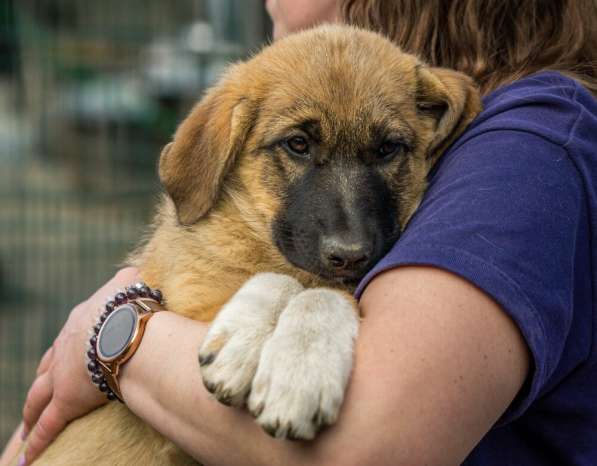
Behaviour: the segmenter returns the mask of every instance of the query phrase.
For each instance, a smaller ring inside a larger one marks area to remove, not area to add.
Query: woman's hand
[[[107,297],[113,295],[117,289],[121,289],[139,280],[137,268],[125,268],[120,271],[90,298],[74,308],[57,338],[41,359],[37,372],[37,376],[28,393],[23,412],[23,438],[27,436],[27,445],[24,457],[20,458],[19,466],[31,463],[71,421],[106,403],[106,397],[91,382],[86,366],[86,343],[89,338],[89,333],[99,315],[99,309],[103,308]]]

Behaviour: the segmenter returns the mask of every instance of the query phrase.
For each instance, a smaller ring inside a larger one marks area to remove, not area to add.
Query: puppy
[[[352,365],[352,351],[358,325],[358,309],[350,294],[358,280],[390,249],[416,209],[425,190],[427,175],[445,148],[462,132],[480,109],[479,95],[470,78],[453,71],[428,67],[378,34],[343,26],[325,26],[284,38],[246,62],[232,66],[191,112],[161,154],[159,173],[165,191],[150,239],[132,257],[148,285],[162,289],[170,311],[203,321],[214,320],[198,354],[204,386],[222,403],[247,407],[267,433],[282,438],[312,439],[321,427],[336,421]],[[45,465],[142,465],[195,464],[189,457],[118,403],[112,403],[71,424],[36,463]]]

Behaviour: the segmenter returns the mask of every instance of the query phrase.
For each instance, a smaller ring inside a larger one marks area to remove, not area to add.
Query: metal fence
[[[186,111],[228,63],[242,57],[262,44],[270,30],[261,0],[103,0],[99,3],[80,0],[0,0],[0,446],[4,444],[20,419],[22,403],[40,357],[56,335],[71,308],[87,296],[114,273],[125,254],[139,239],[158,191],[155,167],[157,155]]]

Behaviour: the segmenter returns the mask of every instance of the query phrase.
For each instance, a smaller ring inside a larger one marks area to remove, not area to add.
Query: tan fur
[[[280,206],[284,187],[302,171],[296,164],[285,162],[286,179],[282,179],[273,168],[263,149],[295,121],[309,117],[321,118],[325,139],[331,143],[341,135],[355,143],[369,139],[368,121],[388,117],[388,108],[401,116],[393,121],[397,131],[409,131],[416,140],[416,147],[406,164],[408,175],[397,176],[397,165],[386,168],[388,183],[401,194],[400,226],[404,227],[419,203],[426,186],[426,176],[439,154],[468,124],[480,108],[479,96],[470,79],[455,72],[427,68],[414,57],[404,54],[388,41],[375,34],[347,27],[329,26],[291,36],[272,45],[247,62],[235,65],[195,108],[177,131],[171,144],[164,149],[160,164],[160,177],[169,195],[162,198],[150,240],[132,256],[132,262],[140,268],[147,283],[162,290],[170,310],[194,319],[209,321],[249,277],[259,272],[275,272],[295,276],[305,287],[324,286],[339,288],[340,284],[327,282],[288,263],[272,242],[271,224]],[[139,465],[194,464],[189,458],[119,404],[111,403],[70,425],[35,464],[46,465]],[[446,111],[439,120],[429,115],[443,107]]]

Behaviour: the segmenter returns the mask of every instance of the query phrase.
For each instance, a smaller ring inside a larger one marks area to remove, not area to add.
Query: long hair
[[[417,55],[431,65],[452,68],[472,76],[485,94],[504,84],[541,70],[558,71],[579,81],[597,96],[597,0],[342,0],[342,16],[346,23],[378,31],[391,39],[404,50]]]

